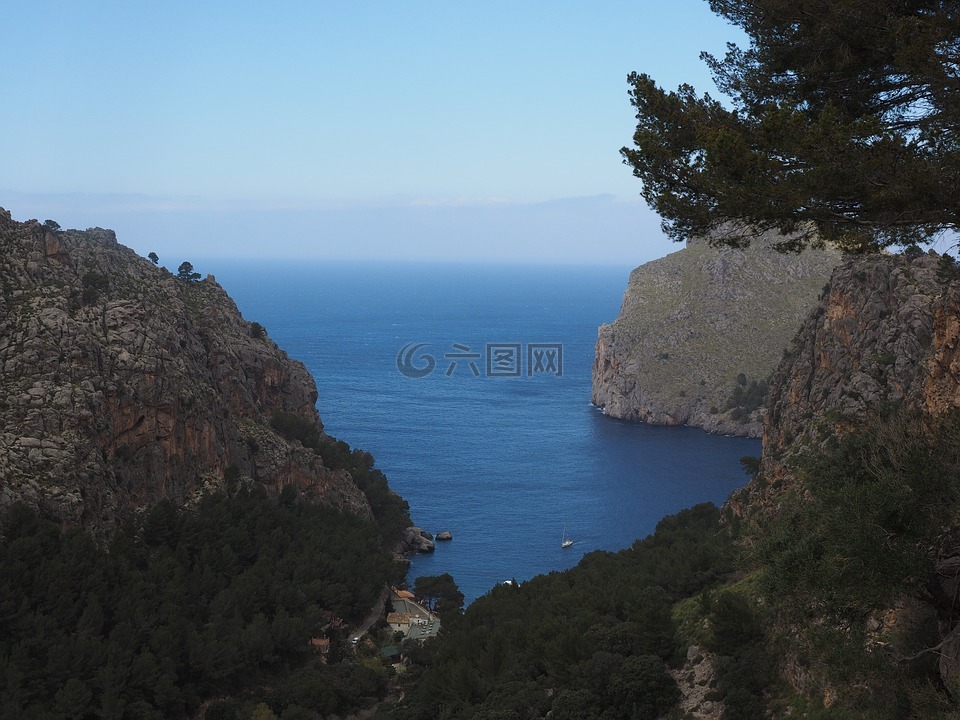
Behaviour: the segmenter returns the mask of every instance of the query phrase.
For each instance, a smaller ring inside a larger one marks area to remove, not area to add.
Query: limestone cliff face
[[[841,255],[833,251],[810,251],[799,255],[778,253],[770,246],[777,240],[776,236],[756,241],[747,250],[713,248],[703,241],[688,244],[687,248],[633,270],[617,321],[599,328],[593,375],[592,402],[613,417],[667,425],[689,424],[714,432],[760,437],[762,413],[749,406],[736,413],[730,402],[739,381],[764,383],[777,366],[784,348],[814,303]]]
[[[794,453],[812,451],[823,429],[842,429],[869,411],[900,402],[938,414],[960,404],[960,286],[942,281],[939,257],[930,254],[914,257],[878,255],[856,258],[836,268],[819,304],[802,324],[772,378],[763,435],[762,474],[732,498],[729,505],[739,514],[774,508],[780,493],[793,482],[788,466]]]
[[[780,511],[784,498],[793,491],[803,498],[807,492],[794,467],[805,453],[816,453],[828,437],[855,429],[861,420],[888,407],[905,407],[934,417],[960,407],[960,279],[957,267],[932,253],[909,256],[872,255],[851,260],[836,269],[819,305],[804,322],[773,377],[763,435],[763,455],[759,474],[728,501],[727,509],[735,515],[755,520],[757,528]],[[938,648],[940,675],[946,685],[960,679],[960,615],[956,611],[956,599],[960,597],[960,527],[933,527],[939,542],[930,551],[930,568],[923,568],[930,600],[926,613],[936,610],[942,644]],[[892,618],[891,625],[911,610],[902,603],[896,608],[876,608],[877,613]],[[790,677],[786,678],[802,692],[807,681],[803,673]]]
[[[181,503],[206,488],[223,486],[225,475],[265,485],[274,493],[289,485],[314,499],[370,517],[368,502],[346,472],[326,469],[317,455],[278,436],[268,425],[273,411],[291,412],[319,423],[316,386],[309,373],[245,319],[212,276],[197,282],[182,281],[121,245],[110,230],[56,231],[34,221],[19,224],[0,208],[0,510],[20,499],[60,522],[108,532],[132,510],[167,497]]]

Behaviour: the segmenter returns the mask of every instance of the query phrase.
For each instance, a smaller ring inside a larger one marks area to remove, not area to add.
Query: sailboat
[[[566,525],[564,525],[564,529],[562,541],[561,546],[562,548],[566,548],[571,547],[575,542],[571,539],[566,537]]]

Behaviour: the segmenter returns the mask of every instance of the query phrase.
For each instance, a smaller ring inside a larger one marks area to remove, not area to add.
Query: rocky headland
[[[780,236],[768,236],[753,242],[748,249],[718,248],[704,240],[690,241],[684,249],[641,266],[632,271],[617,320],[599,328],[593,375],[592,402],[613,417],[657,424],[698,426],[710,432],[759,437],[762,431],[762,400],[766,384],[797,328],[817,301],[818,295],[842,256],[830,249],[784,254],[773,248]]]

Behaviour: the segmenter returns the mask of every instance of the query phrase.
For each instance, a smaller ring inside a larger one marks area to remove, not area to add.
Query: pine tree
[[[714,242],[742,246],[756,233],[772,229],[795,234],[783,247],[794,250],[827,238],[849,251],[870,251],[893,245],[930,242],[942,233],[956,229],[960,220],[960,197],[955,192],[960,173],[960,7],[957,3],[879,0],[710,0],[711,9],[747,33],[749,48],[729,44],[725,58],[703,55],[727,104],[686,85],[666,93],[647,75],[635,72],[628,77],[638,122],[633,147],[621,149],[624,161],[643,182],[642,196],[661,215],[665,232],[677,240],[706,233]]]

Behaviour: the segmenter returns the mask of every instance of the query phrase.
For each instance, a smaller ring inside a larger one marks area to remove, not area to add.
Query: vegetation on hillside
[[[946,595],[937,579],[937,557],[946,531],[956,519],[960,489],[960,418],[956,414],[934,419],[900,409],[870,418],[849,434],[829,436],[826,442],[802,455],[797,470],[804,489],[803,496],[788,495],[774,522],[750,530],[753,562],[761,569],[761,592],[774,610],[778,628],[787,628],[796,663],[807,669],[815,685],[843,688],[834,710],[869,718],[934,717],[939,706],[952,706],[957,687],[944,692],[937,669],[938,621],[954,614],[955,598]]]
[[[384,547],[395,547],[403,537],[405,529],[411,525],[408,502],[390,489],[385,475],[375,467],[375,461],[370,453],[357,449],[352,450],[348,444],[324,433],[314,421],[292,413],[276,411],[271,418],[271,426],[287,439],[298,441],[306,447],[315,451],[322,459],[325,466],[334,470],[341,469],[348,471],[354,482],[365,495],[379,527]]]
[[[457,613],[462,609],[465,597],[459,589],[453,577],[448,572],[435,576],[420,576],[414,581],[413,593],[428,610],[446,618],[452,613]]]
[[[671,608],[676,601],[717,585],[733,568],[733,550],[728,536],[719,527],[719,511],[713,505],[702,505],[661,520],[654,535],[619,553],[595,552],[586,556],[577,567],[565,572],[539,576],[521,585],[500,585],[471,604],[463,615],[445,619],[441,636],[413,655],[415,666],[404,677],[407,698],[390,717],[415,719],[452,718],[536,718],[552,711],[552,718],[657,717],[669,710],[679,698],[676,683],[667,671],[667,663],[678,663],[681,649]]]
[[[733,420],[743,422],[748,421],[754,413],[764,405],[769,389],[768,380],[751,380],[748,385],[745,373],[740,373],[724,409],[731,411],[730,415]]]
[[[950,600],[931,583],[943,532],[955,516],[960,489],[960,416],[934,422],[904,410],[893,410],[844,435],[830,435],[824,445],[803,454],[798,469],[805,493],[788,499],[776,519],[721,527],[717,509],[706,504],[664,519],[652,536],[619,553],[594,552],[569,571],[538,577],[520,586],[502,585],[473,603],[463,615],[446,622],[439,638],[413,654],[414,668],[405,675],[406,699],[388,715],[401,720],[424,720],[435,717],[510,720],[545,718],[679,717],[677,685],[669,671],[681,668],[689,645],[709,649],[717,680],[709,697],[725,704],[727,719],[760,720],[792,708],[797,717],[859,719],[954,717],[957,688],[943,688],[937,668],[937,618],[954,611]],[[781,678],[806,677],[807,694],[801,698]]]
[[[678,680],[692,644],[709,653],[716,679],[708,697],[725,705],[728,720],[758,720],[786,711],[808,718],[947,718],[956,712],[955,697],[939,683],[937,621],[952,605],[931,583],[943,531],[955,517],[960,484],[960,416],[934,422],[915,413],[891,409],[844,435],[826,435],[796,462],[804,496],[788,496],[774,520],[723,527],[717,507],[703,504],[662,520],[653,535],[618,553],[593,552],[570,570],[494,588],[460,614],[456,585],[448,575],[418,579],[417,592],[450,603],[439,638],[403,648],[412,665],[397,677],[374,651],[346,663],[349,647],[324,610],[355,622],[373,604],[383,578],[399,579],[401,573],[379,549],[378,529],[330,509],[301,503],[288,491],[276,502],[260,491],[207,496],[194,508],[178,510],[166,501],[125,524],[105,549],[80,530],[61,531],[20,505],[11,510],[0,547],[0,572],[6,587],[0,602],[0,715],[14,717],[184,717],[212,698],[206,717],[217,720],[254,717],[321,718],[347,714],[386,697],[393,682],[402,684],[402,702],[379,709],[378,718],[523,720],[544,717],[607,720],[623,717],[680,717]],[[307,642],[316,635],[331,638],[330,664],[323,664]],[[799,697],[780,678],[805,676],[808,697]]]
[[[320,717],[348,713],[383,696],[388,676],[381,668],[338,664],[346,651],[345,632],[331,625],[331,614],[355,624],[374,604],[385,579],[398,580],[404,571],[379,549],[377,529],[349,514],[301,502],[287,492],[276,502],[260,491],[241,490],[232,496],[206,495],[195,508],[178,509],[166,501],[124,524],[105,548],[80,529],[63,532],[24,506],[14,506],[5,519],[0,558],[0,716],[7,718],[178,718],[193,714],[206,698],[221,698],[206,714],[209,720],[249,716],[249,703],[264,701],[283,718]],[[314,636],[331,638],[330,664],[323,664],[308,642]]]

